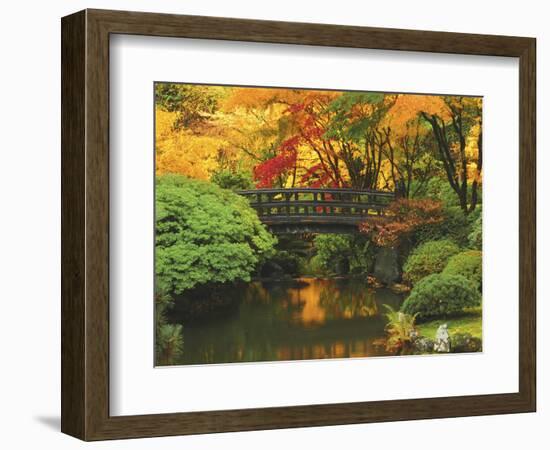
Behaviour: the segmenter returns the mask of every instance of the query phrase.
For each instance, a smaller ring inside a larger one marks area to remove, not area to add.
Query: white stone
[[[446,353],[450,352],[450,337],[448,332],[448,328],[447,324],[442,324],[438,329],[435,336],[434,349],[435,352]]]

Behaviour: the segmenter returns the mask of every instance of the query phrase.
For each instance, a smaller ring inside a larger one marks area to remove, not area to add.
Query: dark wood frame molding
[[[62,18],[62,379],[62,431],[84,440],[127,438],[389,421],[526,412],[536,411],[536,260],[536,201],[536,116],[536,40],[532,38],[281,22],[99,10],[87,10]],[[459,54],[518,57],[520,77],[520,136],[519,143],[520,170],[519,235],[520,244],[519,267],[519,393],[265,408],[253,409],[128,416],[109,416],[109,80],[109,35],[122,34],[227,40]]]

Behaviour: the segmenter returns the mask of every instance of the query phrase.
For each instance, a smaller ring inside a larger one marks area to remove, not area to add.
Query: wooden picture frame
[[[535,113],[536,41],[532,38],[281,22],[99,10],[87,10],[62,18],[62,317],[62,432],[86,440],[129,438],[376,422],[526,412],[536,411],[536,260],[535,256],[536,232],[536,144]],[[375,49],[513,57],[519,58],[520,100],[519,165],[520,169],[519,206],[519,392],[515,393],[298,406],[129,416],[109,416],[109,35],[118,33],[139,35]]]

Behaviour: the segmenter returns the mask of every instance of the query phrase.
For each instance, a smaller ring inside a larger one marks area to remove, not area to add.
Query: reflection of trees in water
[[[290,280],[281,282],[260,282],[251,283],[245,294],[244,302],[251,304],[258,304],[269,305],[274,316],[281,317],[287,319],[295,315],[304,309],[305,302],[300,297],[299,292],[309,286],[307,282],[300,280]]]
[[[376,291],[360,283],[354,283],[348,285],[346,289],[342,289],[336,284],[327,284],[321,292],[319,299],[319,304],[326,310],[327,318],[331,319],[344,318],[370,317],[378,315],[379,311],[376,299]]]
[[[331,319],[346,319],[376,316],[379,312],[376,300],[376,291],[370,288],[364,283],[347,280],[343,283],[339,283],[332,280],[317,279],[313,280],[300,279],[285,283],[252,283],[246,294],[246,302],[251,303],[259,303],[271,306],[273,314],[303,325],[319,325]]]
[[[284,346],[277,349],[277,360],[323,359],[328,358],[344,358],[356,356],[361,357],[367,356],[371,354],[367,339],[350,342],[346,341],[340,341],[329,343],[321,343],[298,346]]]

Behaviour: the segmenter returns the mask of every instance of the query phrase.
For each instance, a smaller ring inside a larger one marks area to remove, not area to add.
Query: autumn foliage
[[[375,243],[384,247],[393,247],[400,243],[401,240],[411,234],[421,226],[440,223],[443,219],[443,212],[441,202],[430,199],[415,200],[402,198],[392,202],[386,211],[386,220],[382,223],[371,221],[364,222],[360,226],[360,231],[370,235]]]
[[[297,156],[297,147],[299,140],[296,136],[283,142],[278,150],[278,154],[275,156],[262,162],[253,168],[253,172],[254,178],[257,182],[256,186],[259,188],[271,187],[275,184],[275,180],[281,177],[296,166]]]
[[[473,211],[480,199],[482,148],[481,98],[453,96],[267,88],[229,87],[158,83],[156,89],[156,174],[178,174],[210,181],[219,172],[244,173],[258,188],[331,187],[396,191],[404,198],[418,198],[430,179],[437,177],[448,181],[464,214]],[[384,235],[400,234],[396,231],[381,233],[381,239],[385,241]],[[387,229],[402,227],[397,221]]]

